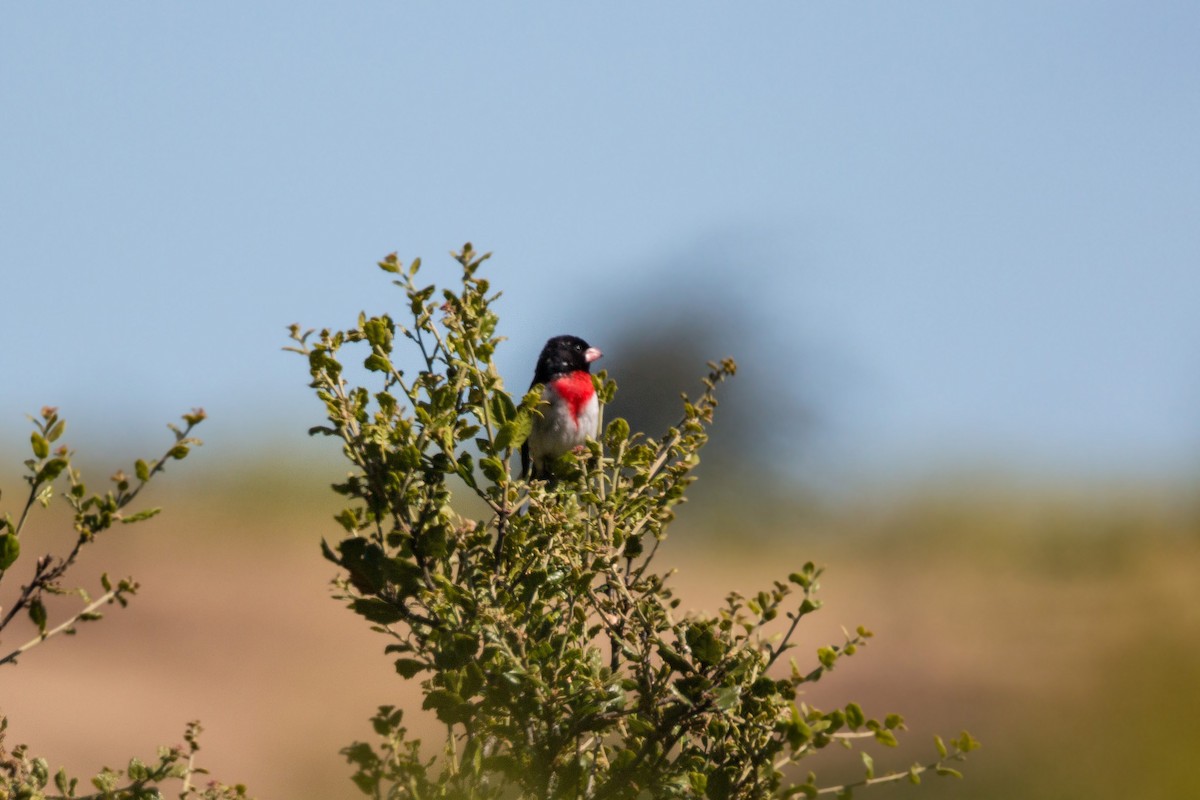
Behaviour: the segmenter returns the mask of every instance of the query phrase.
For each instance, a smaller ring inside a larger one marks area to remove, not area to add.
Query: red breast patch
[[[578,425],[578,417],[583,408],[594,394],[594,388],[590,374],[583,371],[577,371],[553,381],[553,387],[568,405],[572,418]]]

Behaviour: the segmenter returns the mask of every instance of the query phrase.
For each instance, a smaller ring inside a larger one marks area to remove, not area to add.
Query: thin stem
[[[70,618],[54,628],[41,634],[0,659],[0,665],[15,661],[17,657],[48,639],[71,628],[83,617],[93,612],[100,607],[113,601],[122,593],[119,589],[114,589],[107,592]]]
[[[26,521],[33,504],[42,485],[41,482],[35,482],[31,484],[30,493],[24,508],[13,533],[18,536],[21,532]],[[0,571],[0,575],[4,574]]]
[[[195,769],[196,750],[194,745],[188,757],[186,770],[184,775],[182,788],[179,796],[182,800],[188,796],[192,791],[191,782]]]
[[[770,668],[784,651],[786,650],[789,642],[797,627],[800,620],[804,615],[797,610],[788,629],[779,643],[773,650],[766,664],[766,668]]]
[[[886,775],[862,780],[862,781],[821,788],[817,790],[817,795],[840,793],[846,790],[898,781],[908,777],[913,773],[920,774],[928,770],[930,766],[916,765],[911,770],[890,773]]]

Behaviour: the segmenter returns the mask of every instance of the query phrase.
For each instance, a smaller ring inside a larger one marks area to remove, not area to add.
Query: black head
[[[591,362],[603,356],[600,350],[591,346],[581,338],[564,334],[548,340],[540,354],[534,376],[533,384],[546,383],[554,376],[579,371],[589,372]]]

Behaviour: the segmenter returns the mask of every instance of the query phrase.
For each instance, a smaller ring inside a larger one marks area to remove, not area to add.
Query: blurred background
[[[914,734],[876,764],[903,768],[931,753],[928,734],[969,728],[986,745],[967,766],[966,783],[938,781],[919,790],[924,797],[1200,796],[1196,729],[1182,714],[1200,703],[1200,55],[1200,7],[1157,0],[1145,3],[886,4],[622,5],[364,3],[349,9],[310,3],[20,5],[0,19],[0,221],[5,381],[0,397],[3,509],[16,514],[29,431],[24,415],[54,404],[68,420],[67,442],[95,469],[91,482],[167,446],[165,424],[196,405],[207,409],[203,447],[150,491],[167,513],[96,546],[79,570],[136,575],[144,589],[132,606],[70,640],[53,640],[8,668],[0,700],[13,739],[74,770],[93,770],[179,739],[188,718],[205,722],[203,761],[221,781],[245,781],[260,798],[352,797],[339,747],[368,736],[375,705],[413,701],[380,652],[384,643],[330,599],[318,539],[336,536],[329,484],[343,473],[335,447],[304,435],[321,415],[300,358],[283,352],[287,325],[347,327],[360,311],[402,313],[399,294],[373,264],[387,253],[423,258],[430,282],[457,279],[449,252],[467,241],[495,254],[485,273],[502,292],[500,367],[512,390],[524,390],[543,340],[570,331],[601,347],[620,392],[610,412],[653,434],[674,420],[680,391],[697,392],[706,360],[733,355],[741,369],[723,397],[702,477],[664,552],[690,607],[714,609],[727,589],[754,590],[809,559],[826,564],[826,606],[803,640],[812,650],[865,623],[878,637],[809,698],[820,707],[863,700],[872,714],[904,713]],[[61,537],[61,517],[34,519],[47,550]],[[814,762],[830,779],[852,775],[854,760]]]

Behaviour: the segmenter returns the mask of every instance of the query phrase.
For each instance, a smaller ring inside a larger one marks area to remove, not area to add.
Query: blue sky
[[[372,263],[388,252],[424,257],[431,278],[454,278],[446,252],[467,240],[495,253],[489,275],[504,292],[502,369],[521,389],[542,339],[569,329],[599,342],[645,315],[693,314],[691,285],[737,313],[715,336],[757,385],[818,401],[817,466],[897,474],[971,461],[1068,472],[1162,474],[1200,466],[1200,6],[1187,2],[825,3],[486,4],[417,2],[17,5],[5,10],[0,30],[0,232],[6,384],[0,396],[3,441],[18,441],[24,413],[56,403],[72,422],[73,441],[144,442],[179,412],[200,404],[212,415],[204,438],[218,451],[304,445],[302,431],[320,412],[305,390],[303,363],[280,352],[287,323],[332,327],[398,305]]]

